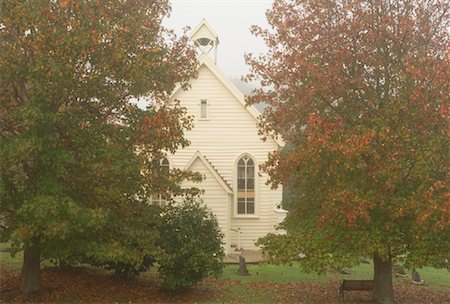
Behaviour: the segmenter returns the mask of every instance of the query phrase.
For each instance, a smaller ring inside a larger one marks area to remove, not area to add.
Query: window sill
[[[234,215],[233,214],[233,219],[259,219],[259,215],[253,214],[246,215],[242,214],[238,215],[238,214]]]

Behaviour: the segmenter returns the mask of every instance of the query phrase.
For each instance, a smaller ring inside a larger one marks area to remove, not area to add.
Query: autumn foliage
[[[442,265],[444,259],[449,258],[450,238],[448,167],[449,106],[448,1],[401,1],[379,0],[373,1],[303,0],[297,1],[281,0],[276,2],[266,16],[272,29],[253,28],[253,32],[264,39],[269,51],[259,57],[246,56],[252,70],[246,80],[259,80],[263,87],[247,100],[250,104],[262,102],[268,104],[260,124],[262,134],[266,136],[280,136],[288,143],[284,150],[273,152],[263,168],[271,177],[270,182],[275,186],[281,183],[289,187],[292,195],[283,201],[283,207],[290,211],[283,225],[290,233],[285,237],[270,236],[261,242],[274,260],[293,261],[301,253],[305,254],[304,264],[306,268],[320,270],[330,265],[341,266],[352,263],[357,256],[374,256],[385,262],[395,259],[411,267],[419,267],[426,264]]]
[[[191,174],[176,169],[163,176],[159,163],[162,156],[188,144],[183,137],[184,132],[192,123],[178,103],[167,103],[168,96],[177,83],[186,86],[195,73],[196,64],[195,55],[185,35],[178,37],[171,31],[162,26],[162,21],[170,12],[168,1],[17,1],[1,0],[0,29],[0,137],[0,220],[2,241],[10,241],[15,251],[25,250],[22,289],[26,294],[40,289],[39,262],[42,257],[62,264],[83,261],[102,263],[116,262],[140,266],[148,255],[157,253],[158,221],[159,214],[146,205],[152,193],[184,194],[178,184],[186,178],[196,178]],[[138,108],[131,100],[144,97],[149,101],[147,109]]]

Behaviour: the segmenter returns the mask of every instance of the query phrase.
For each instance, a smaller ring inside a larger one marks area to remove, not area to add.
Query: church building
[[[216,66],[219,37],[204,19],[190,34],[198,55],[198,78],[190,80],[191,88],[185,91],[178,86],[171,95],[171,100],[179,100],[181,104],[194,119],[194,127],[184,135],[192,142],[188,147],[179,150],[173,155],[169,155],[164,162],[169,167],[200,172],[205,177],[201,184],[185,182],[186,187],[194,186],[203,190],[202,199],[218,218],[219,225],[224,235],[225,251],[228,254],[238,250],[256,250],[255,241],[270,232],[275,232],[275,226],[285,218],[286,211],[278,208],[282,198],[282,187],[275,190],[266,185],[267,175],[259,171],[259,166],[267,160],[268,153],[283,146],[282,140],[268,137],[264,142],[258,134],[257,120],[261,113],[253,106],[246,107],[244,96]]]

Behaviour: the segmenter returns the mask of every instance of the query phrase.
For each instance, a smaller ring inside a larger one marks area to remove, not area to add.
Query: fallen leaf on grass
[[[324,304],[339,303],[338,288],[339,282],[330,282],[325,284],[306,282],[290,283],[252,282],[248,283],[232,280],[208,279],[200,286],[190,289],[183,293],[173,296],[167,295],[158,285],[154,276],[142,276],[134,279],[120,277],[96,270],[81,268],[47,268],[42,270],[42,282],[45,290],[38,296],[33,298],[27,298],[16,292],[7,292],[18,288],[21,275],[4,267],[0,267],[1,274],[0,287],[0,302],[21,303],[64,303],[71,302],[94,303],[193,303],[201,302],[242,303],[242,297],[238,298],[233,292],[234,288],[243,286],[252,290],[249,294],[272,298],[275,303],[309,303]],[[450,303],[450,292],[423,288],[411,285],[401,284],[394,286],[397,304],[437,304]],[[371,303],[371,292],[360,292],[356,291],[345,293],[346,303]],[[253,301],[249,297],[248,304]]]

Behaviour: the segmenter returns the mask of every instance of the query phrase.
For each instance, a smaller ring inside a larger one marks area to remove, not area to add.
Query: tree
[[[188,144],[182,134],[192,123],[178,103],[166,103],[167,98],[177,82],[185,86],[195,73],[195,57],[186,36],[178,37],[161,25],[162,19],[170,13],[169,1],[79,1],[71,0],[49,1],[16,1],[2,0],[0,28],[1,41],[0,66],[1,83],[0,110],[0,197],[2,240],[12,242],[15,251],[24,250],[21,290],[27,294],[40,290],[40,257],[67,260],[91,258],[96,261],[114,261],[126,263],[142,264],[147,253],[156,247],[157,231],[150,219],[159,215],[144,205],[151,191],[181,193],[179,182],[185,178],[193,178],[192,174],[176,170],[164,177],[160,170],[159,160],[165,152],[172,152]],[[130,99],[144,97],[151,99],[151,104],[144,110],[131,103]],[[141,239],[139,246],[129,246],[128,240]]]
[[[409,267],[440,263],[449,256],[450,240],[449,222],[448,151],[449,86],[448,43],[448,2],[436,0],[371,1],[305,0],[278,0],[266,15],[272,30],[253,27],[253,33],[263,38],[268,47],[268,53],[256,58],[248,55],[246,59],[252,68],[247,81],[259,80],[262,86],[247,101],[251,104],[262,102],[269,104],[259,125],[263,135],[281,136],[288,143],[286,150],[273,152],[262,168],[269,174],[272,185],[290,184],[293,195],[282,204],[290,211],[282,226],[288,230],[288,236],[270,235],[260,242],[273,260],[288,262],[299,258],[299,252],[305,255],[302,264],[308,270],[324,270],[328,265],[340,266],[354,264],[357,256],[371,256],[374,260],[374,301],[378,303],[394,303],[390,265],[393,259],[401,260]]]

